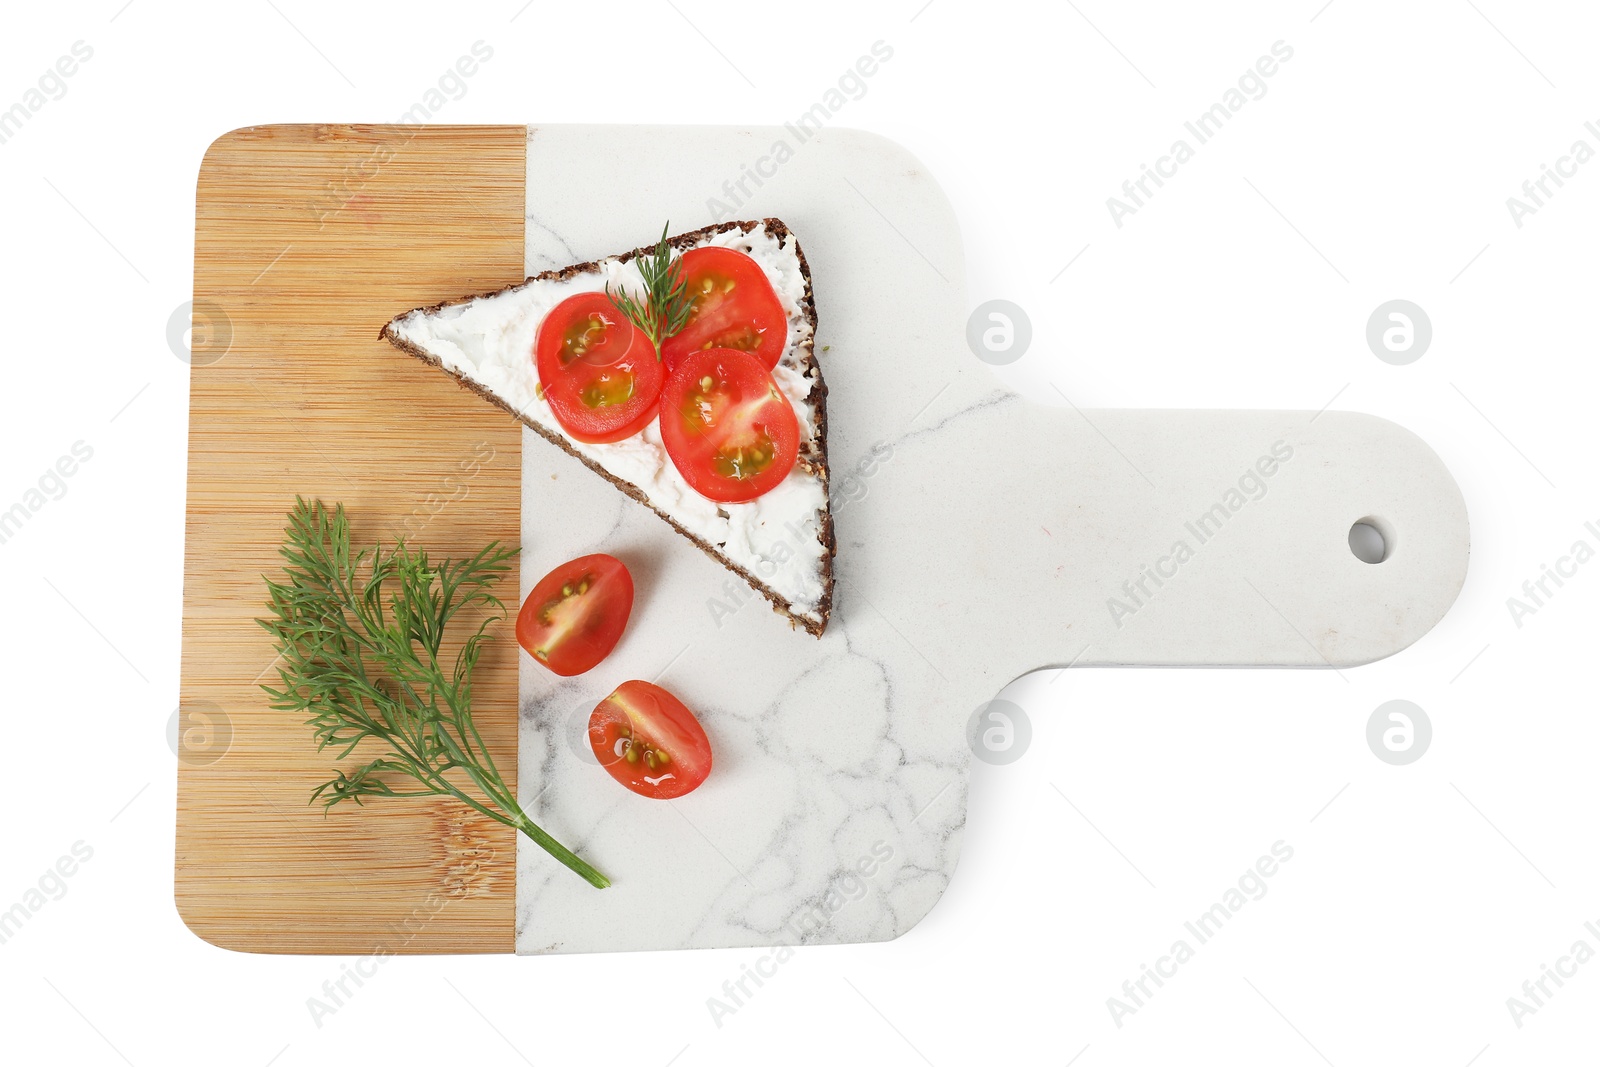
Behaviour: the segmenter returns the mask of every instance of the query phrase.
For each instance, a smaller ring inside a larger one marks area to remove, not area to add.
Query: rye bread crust
[[[518,290],[538,281],[560,280],[600,269],[597,261],[588,261],[527,277],[523,282],[495,291],[469,295],[403,313],[382,328],[379,337],[412,356],[443,371],[461,386],[499,407],[650,510],[715,561],[738,574],[792,624],[820,638],[830,618],[834,592],[833,560],[837,548],[830,505],[822,514],[818,539],[824,550],[822,558],[822,595],[816,608],[819,621],[795,614],[785,600],[746,568],[740,566],[655,506],[635,486],[614,476],[595,461],[579,453],[563,437],[533,422],[488,390],[452,370],[418,346],[398,336],[393,327],[396,320],[410,314],[437,315],[442,309],[485,297]],[[783,246],[791,241],[805,284],[801,309],[812,330],[799,349],[801,368],[812,383],[807,399],[813,411],[813,435],[796,462],[822,479],[825,490],[831,489],[827,445],[826,385],[814,351],[817,321],[809,265],[800,246],[781,219],[769,218],[757,221],[738,221],[715,224],[668,238],[668,245],[680,251],[703,238],[737,228],[746,235],[759,226]],[[625,262],[654,251],[652,244],[610,258]]]

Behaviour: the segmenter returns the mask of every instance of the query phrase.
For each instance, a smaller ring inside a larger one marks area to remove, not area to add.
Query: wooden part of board
[[[512,831],[451,801],[391,799],[324,812],[307,802],[313,788],[333,775],[333,753],[316,753],[310,728],[296,716],[271,711],[259,683],[276,680],[271,639],[253,620],[265,612],[262,574],[278,574],[281,531],[296,494],[346,504],[358,543],[407,535],[437,555],[472,553],[491,540],[518,542],[521,436],[517,423],[376,338],[393,314],[444,298],[496,288],[522,279],[526,131],[521,127],[272,126],[239,130],[221,137],[204,156],[197,187],[194,362],[191,379],[181,701],[196,731],[179,764],[175,876],[177,908],[192,931],[229,949],[295,953],[512,952],[516,849]],[[498,766],[515,776],[517,701],[516,647],[509,620],[477,670],[475,713]],[[515,574],[501,590],[515,612]]]

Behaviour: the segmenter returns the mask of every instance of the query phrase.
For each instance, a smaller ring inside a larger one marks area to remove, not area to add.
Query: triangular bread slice
[[[406,352],[445,371],[461,384],[517,417],[526,425],[657,514],[675,530],[747,582],[793,624],[821,637],[832,607],[835,541],[828,497],[826,387],[814,350],[816,318],[809,268],[797,241],[780,219],[717,224],[668,238],[676,252],[717,244],[746,253],[762,267],[789,316],[786,347],[772,375],[794,407],[801,430],[800,456],[788,479],[767,494],[747,503],[717,504],[690,489],[664,452],[657,420],[632,438],[607,445],[575,441],[558,425],[539,389],[533,354],[536,333],[544,316],[559,302],[579,292],[603,290],[607,282],[637,293],[643,288],[635,259],[653,251],[653,246],[536,275],[500,291],[461,298],[401,314],[384,327],[380,336]]]

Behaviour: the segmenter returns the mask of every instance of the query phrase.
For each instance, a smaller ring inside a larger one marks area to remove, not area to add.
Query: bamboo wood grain
[[[346,504],[358,543],[404,533],[434,554],[470,554],[491,540],[519,541],[520,431],[515,422],[377,338],[379,328],[397,312],[462,294],[490,290],[523,278],[525,131],[520,127],[275,126],[238,130],[219,139],[204,157],[198,181],[194,287],[197,321],[213,320],[191,372],[181,699],[186,707],[220,707],[233,733],[221,759],[179,761],[175,893],[179,912],[196,935],[237,950],[344,954],[514,951],[514,832],[451,801],[390,798],[324,813],[307,803],[312,788],[332,775],[333,755],[315,751],[309,726],[269,707],[258,683],[276,680],[271,639],[253,620],[265,612],[262,574],[278,574],[282,527],[296,494]],[[498,765],[514,783],[517,705],[516,644],[508,620],[477,670],[474,711]],[[515,577],[501,589],[515,613]]]

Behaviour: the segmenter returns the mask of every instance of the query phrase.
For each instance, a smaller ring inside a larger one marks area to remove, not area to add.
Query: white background
[[[482,1063],[974,1063],[1499,1064],[1589,1062],[1595,1053],[1600,961],[1584,967],[1518,1028],[1505,1002],[1600,920],[1594,662],[1600,562],[1586,566],[1518,628],[1505,602],[1600,520],[1594,461],[1597,160],[1517,228],[1505,202],[1600,119],[1599,20],[1585,5],[1346,0],[1215,5],[956,3],[765,5],[697,0],[616,5],[389,3],[367,12],[303,0],[206,5],[107,2],[15,8],[0,39],[0,107],[10,106],[79,39],[95,54],[0,152],[8,305],[0,508],[11,506],[79,439],[95,455],[1,552],[10,817],[0,855],[0,909],[11,906],[79,839],[94,856],[0,953],[0,1045],[8,1062],[301,1064],[383,1054]],[[177,696],[188,367],[167,347],[166,322],[191,293],[194,177],[206,145],[226,130],[259,122],[395,120],[480,38],[495,52],[441,121],[778,123],[804,112],[878,39],[895,55],[834,121],[887,134],[918,154],[952,199],[967,242],[969,304],[1003,296],[1030,312],[1034,347],[1001,375],[1041,403],[1116,406],[1351,408],[1395,419],[1429,440],[1461,482],[1473,521],[1473,563],[1459,603],[1430,635],[1392,660],[1351,671],[1076,671],[1011,687],[1035,727],[1031,750],[1010,767],[976,765],[963,859],[948,895],[918,928],[893,944],[803,950],[719,1029],[705,1005],[758,951],[395,960],[319,1029],[305,1005],[343,960],[228,954],[190,935],[172,906],[174,759],[162,733]],[[1253,100],[1120,230],[1104,203],[1281,39],[1295,52]],[[1105,1004],[1280,838],[1295,854],[1227,927],[1119,1029]],[[1393,297],[1417,301],[1433,319],[1433,346],[1409,367],[1380,363],[1364,343],[1367,315]],[[1404,768],[1379,762],[1364,741],[1368,715],[1393,697],[1420,703],[1435,727],[1431,749]]]

